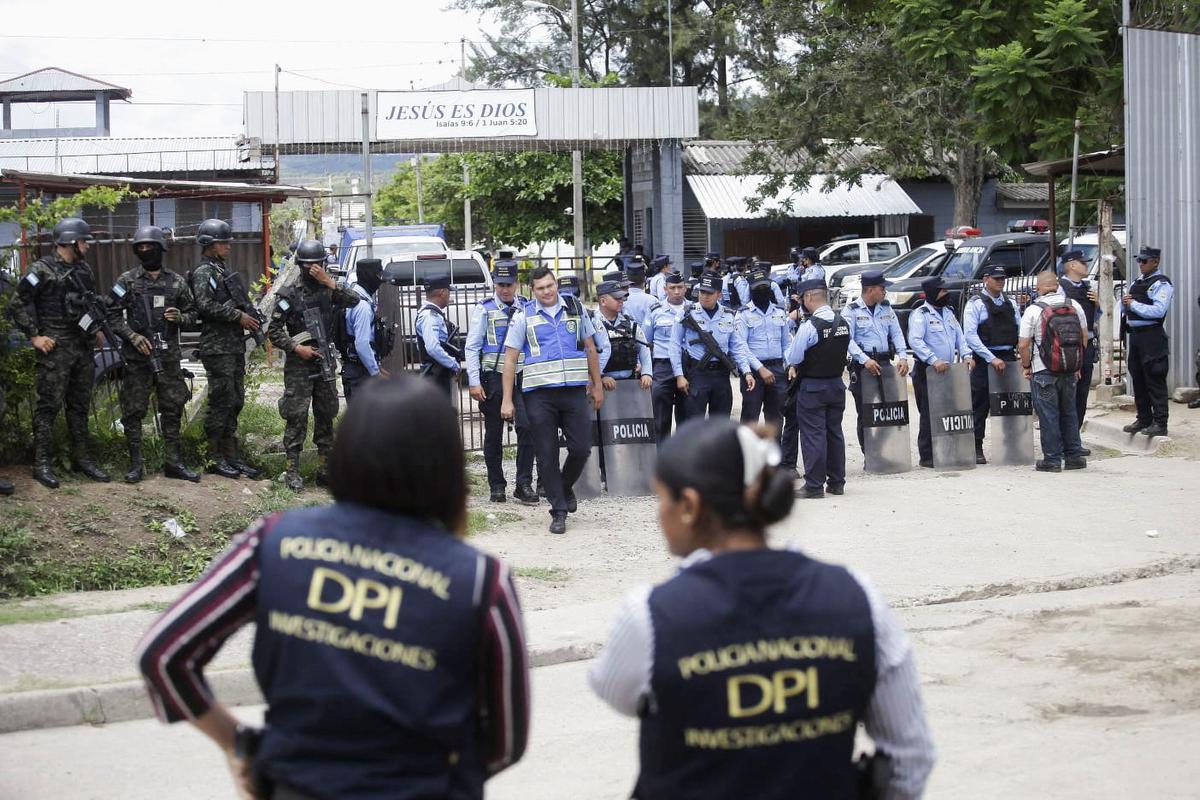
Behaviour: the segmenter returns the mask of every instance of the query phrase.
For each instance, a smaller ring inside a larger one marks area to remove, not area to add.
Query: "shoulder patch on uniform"
[[[215,276],[210,275],[208,281],[212,289],[216,290],[217,286],[217,282]]]
[[[30,271],[31,272],[27,272],[23,279],[26,282],[32,287],[36,287],[40,283],[40,279],[34,272]]]
[[[290,304],[286,298],[279,298],[278,305],[281,310],[286,311],[291,307]]]

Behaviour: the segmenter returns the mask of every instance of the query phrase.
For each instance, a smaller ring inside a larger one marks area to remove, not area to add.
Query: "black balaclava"
[[[144,269],[150,272],[157,272],[162,269],[163,255],[163,251],[160,246],[154,245],[147,251],[139,250],[135,250],[135,254],[140,261]]]
[[[764,285],[751,288],[751,297],[753,304],[761,310],[765,312],[772,299],[772,293],[770,285]]]
[[[374,295],[382,283],[381,268],[378,264],[374,265],[366,265],[360,264],[356,269],[358,282],[369,294]]]
[[[300,262],[302,282],[309,288],[316,288],[321,285],[319,281],[310,274],[308,267],[315,264],[319,268],[323,267],[320,262]]]
[[[950,302],[950,296],[948,292],[942,296],[940,289],[939,291],[939,296],[929,300],[930,304],[937,308],[943,308]]]

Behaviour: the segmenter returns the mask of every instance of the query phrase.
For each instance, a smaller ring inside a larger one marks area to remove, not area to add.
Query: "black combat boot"
[[[223,453],[217,440],[210,440],[208,447],[208,454],[212,462],[207,468],[207,472],[219,475],[226,478],[235,479],[239,478],[241,474],[239,470],[230,465],[226,459],[226,455]]]
[[[179,442],[165,442],[164,465],[164,474],[166,478],[185,480],[193,482],[199,482],[201,478],[199,474],[187,467],[183,462],[180,456]]]
[[[77,450],[73,457],[73,469],[94,481],[107,483],[111,481],[111,477],[98,466],[91,458],[87,450],[82,448]]]
[[[13,484],[6,479],[0,477],[0,496],[9,496],[13,494],[15,490]]]
[[[130,440],[128,444],[130,467],[124,477],[125,482],[132,484],[138,483],[142,481],[144,476],[144,468],[141,443]]]
[[[49,432],[39,435],[39,431],[35,430],[34,437],[34,446],[35,452],[32,473],[32,477],[47,488],[56,489],[60,487],[60,482],[53,472],[50,465]]]
[[[327,466],[328,456],[328,452],[319,452],[319,463],[315,478],[315,484],[319,487],[324,487],[328,486],[328,470]]]
[[[303,490],[304,486],[304,482],[300,473],[299,454],[288,454],[287,459],[287,466],[284,478],[284,482],[287,488],[295,492],[299,492]]]
[[[530,485],[518,485],[513,494],[514,499],[527,505],[538,505],[540,501],[538,495]]]
[[[259,475],[259,471],[251,466],[243,459],[238,454],[237,442],[236,437],[227,437],[225,441],[224,451],[226,455],[226,461],[232,468],[236,470],[242,475],[251,479],[256,479]]]

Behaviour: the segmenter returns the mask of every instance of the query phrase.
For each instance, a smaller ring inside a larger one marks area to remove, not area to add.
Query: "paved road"
[[[1195,733],[1200,727],[1200,584],[1193,572],[1091,588],[914,607],[899,612],[916,645],[925,694],[940,758],[927,795],[932,798],[1058,798],[1088,800],[1099,797],[1194,798],[1200,779],[1200,760],[1194,754]],[[123,798],[127,800],[200,800],[230,797],[222,759],[206,740],[185,725],[166,728],[151,720],[96,727],[80,726],[0,736],[0,800]],[[603,708],[585,688],[586,661],[535,669],[533,737],[527,759],[488,785],[492,800],[607,800],[626,797],[636,771],[636,723]],[[261,712],[253,707],[238,712],[251,721]]]

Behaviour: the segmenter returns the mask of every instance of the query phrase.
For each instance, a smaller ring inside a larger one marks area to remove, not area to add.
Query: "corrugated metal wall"
[[[1163,248],[1162,269],[1176,287],[1173,305],[1166,324],[1171,343],[1169,387],[1195,385],[1194,356],[1200,344],[1197,303],[1200,292],[1200,35],[1127,28],[1125,40],[1126,138],[1126,183],[1129,248],[1135,254],[1143,245]]]

